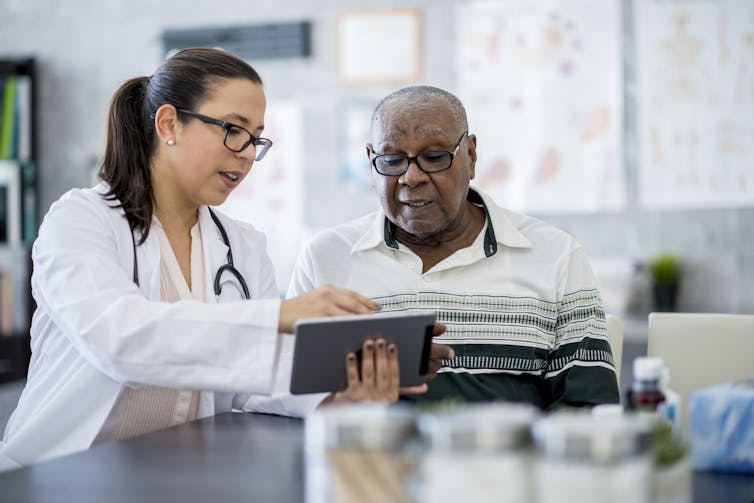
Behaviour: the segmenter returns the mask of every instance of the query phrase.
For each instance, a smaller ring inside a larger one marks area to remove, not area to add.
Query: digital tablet
[[[362,341],[366,339],[376,339],[381,336],[389,343],[394,343],[398,350],[400,378],[400,386],[411,386],[423,384],[426,377],[433,331],[436,316],[434,312],[423,310],[400,311],[333,317],[310,318],[298,320],[294,325],[295,340],[290,389],[291,394],[297,394],[340,391],[346,388],[347,382],[344,356],[349,352],[355,352],[360,363]]]

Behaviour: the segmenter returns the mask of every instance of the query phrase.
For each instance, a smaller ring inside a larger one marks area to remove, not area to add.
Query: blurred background
[[[225,206],[225,210],[267,232],[281,292],[285,291],[298,250],[313,233],[377,208],[369,183],[369,167],[364,151],[371,111],[383,96],[407,84],[430,84],[456,93],[467,107],[471,132],[478,136],[477,184],[502,205],[545,219],[575,236],[591,256],[607,309],[627,320],[625,337],[645,332],[646,314],[657,308],[651,291],[659,277],[680,278],[672,310],[754,313],[754,3],[749,0],[503,0],[495,1],[429,0],[378,1],[360,0],[222,1],[0,0],[0,61],[33,61],[32,84],[18,83],[22,109],[31,106],[33,113],[14,130],[30,144],[6,153],[5,171],[18,159],[20,194],[8,183],[4,226],[17,217],[23,220],[0,247],[0,268],[7,277],[1,294],[13,299],[2,311],[4,331],[22,332],[28,328],[28,251],[35,227],[55,199],[71,188],[92,185],[104,145],[107,103],[118,86],[131,76],[150,75],[173,50],[195,45],[222,47],[248,60],[262,75],[269,101],[265,132],[276,144]]]

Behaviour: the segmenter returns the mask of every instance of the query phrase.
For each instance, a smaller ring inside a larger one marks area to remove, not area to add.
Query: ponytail
[[[107,200],[118,200],[125,213],[132,231],[138,231],[140,235],[138,243],[141,244],[147,237],[152,217],[153,207],[149,164],[153,146],[154,131],[145,103],[146,88],[149,82],[148,77],[137,77],[127,81],[117,90],[111,101],[108,120],[107,140],[104,156],[99,172],[99,177],[110,185],[109,191],[104,195]]]

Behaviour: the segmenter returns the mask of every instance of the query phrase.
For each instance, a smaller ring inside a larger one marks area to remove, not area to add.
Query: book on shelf
[[[28,76],[18,76],[16,79],[16,122],[15,126],[16,136],[16,153],[15,158],[25,162],[31,159],[31,121],[31,78]]]
[[[37,231],[37,205],[35,184],[36,170],[36,164],[31,160],[22,162],[20,167],[21,175],[21,198],[22,238],[25,243],[30,246],[36,237]]]
[[[31,155],[31,78],[26,75],[11,75],[7,76],[0,76],[0,159],[10,159],[29,160]]]
[[[36,164],[34,158],[34,59],[0,59],[0,336],[27,331],[28,325],[28,304],[32,302],[29,290],[29,249],[36,236],[37,227]]]
[[[21,202],[21,166],[17,161],[7,160],[0,160],[0,245],[17,245],[22,242],[21,227],[22,222],[21,217],[22,207]]]
[[[15,157],[15,141],[14,143],[15,124],[16,76],[8,76],[4,78],[3,87],[3,93],[0,102],[2,109],[0,115],[0,158],[7,159]]]
[[[13,304],[12,279],[8,271],[0,270],[0,336],[9,335],[13,333]]]

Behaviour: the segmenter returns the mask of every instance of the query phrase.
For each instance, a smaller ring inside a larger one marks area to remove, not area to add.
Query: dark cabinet
[[[36,144],[37,102],[35,62],[33,58],[0,59],[0,383],[24,377],[27,369],[30,355],[29,340],[29,326],[34,306],[30,289],[31,262],[30,257],[31,245],[37,234],[38,222],[38,175]]]

